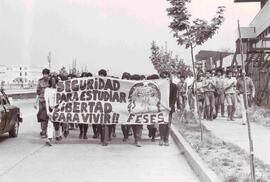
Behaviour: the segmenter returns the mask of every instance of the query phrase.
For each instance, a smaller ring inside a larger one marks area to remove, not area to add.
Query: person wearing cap
[[[182,75],[180,76],[180,80],[177,85],[178,89],[177,94],[177,108],[182,111],[185,109],[187,98],[187,83],[185,81],[185,77],[186,76]]]
[[[232,76],[232,72],[231,70],[227,70],[226,73],[227,77],[224,81],[225,97],[225,98],[227,105],[228,121],[233,121],[234,119],[234,113],[236,109],[236,88],[237,82],[235,78],[233,77]]]
[[[161,146],[166,145],[164,146],[169,146],[169,137],[170,127],[172,120],[172,115],[175,111],[175,105],[177,98],[177,85],[172,82],[172,79],[169,72],[162,72],[160,75],[161,78],[169,78],[170,80],[170,88],[169,103],[170,109],[171,109],[169,113],[169,119],[168,123],[164,124],[160,124],[159,126],[160,140],[159,145]]]
[[[129,136],[129,132],[131,128],[131,125],[125,124],[121,124],[121,129],[124,137],[123,138],[123,142],[127,141],[127,140]],[[125,80],[130,80],[131,75],[129,74],[131,73],[124,72],[122,75],[122,79]]]
[[[250,107],[251,107],[252,103],[252,98],[256,97],[255,96],[255,87],[253,82],[251,78],[248,76],[246,75],[245,77],[245,73],[241,70],[240,71],[240,75],[238,79],[237,78],[237,83],[236,87],[238,92],[239,98],[240,96],[240,101],[242,109],[241,108],[242,114],[242,119],[243,117],[242,123],[244,126],[247,121],[245,110],[245,105],[244,92],[245,88],[244,81],[244,76],[245,78],[246,87],[247,101],[247,106]]]
[[[216,112],[215,119],[218,115],[219,109],[220,107],[221,113],[221,117],[224,117],[224,106],[225,96],[224,83],[223,70],[221,69],[217,69],[216,74],[217,74],[215,78],[216,92],[216,99],[215,97],[216,105]]]
[[[211,72],[212,71],[208,70],[205,75],[205,79],[204,79],[202,84],[203,84],[205,100],[204,102],[205,104],[205,111],[206,119],[210,121],[212,121],[215,114],[215,94],[214,96],[215,90],[215,82],[213,78],[211,76]]]
[[[41,130],[40,135],[42,138],[46,138],[47,136],[48,118],[46,110],[46,105],[44,95],[45,90],[49,85],[49,78],[50,70],[45,68],[45,69],[42,70],[43,77],[42,78],[38,80],[37,89],[36,91],[37,95],[38,108],[37,119],[41,126]],[[37,108],[37,104],[36,103],[35,108]]]
[[[109,139],[109,132],[111,125],[102,124],[98,124],[98,131],[100,135],[100,139],[102,146],[106,146],[110,143],[108,143]],[[102,77],[107,77],[107,71],[104,69],[102,69],[98,71],[98,75]]]

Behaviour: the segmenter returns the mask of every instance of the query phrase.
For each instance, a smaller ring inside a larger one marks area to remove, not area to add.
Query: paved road
[[[104,147],[100,145],[98,140],[91,139],[85,140],[78,140],[78,130],[71,131],[71,135],[60,144],[56,144],[51,147],[44,146],[45,141],[39,138],[39,126],[35,120],[35,112],[33,108],[33,100],[17,102],[17,104],[22,110],[24,121],[20,129],[19,137],[14,139],[10,138],[6,135],[0,136],[0,182],[15,182],[19,181],[28,182],[63,182],[109,182],[131,182],[152,181],[177,182],[181,181],[186,182],[200,181],[198,179],[172,141],[170,147],[162,147],[158,146],[158,142],[153,143],[147,138],[146,128],[144,131],[143,147],[139,148],[134,146],[132,137],[126,144],[121,141],[122,136],[119,129],[117,135],[109,146]],[[90,135],[93,135],[91,130]]]

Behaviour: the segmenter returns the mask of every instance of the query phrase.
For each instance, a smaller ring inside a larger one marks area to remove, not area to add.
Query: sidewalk
[[[241,123],[241,119],[235,119],[235,121],[227,121],[227,118],[222,118],[218,117],[217,119],[213,121],[209,121],[203,120],[203,123],[209,131],[210,129],[212,133],[226,142],[229,142],[239,146],[241,148],[245,150],[249,153],[249,149],[248,132],[247,125],[242,125]],[[254,148],[254,155],[265,163],[269,165],[270,165],[270,142],[268,141],[270,138],[270,129],[255,123],[251,123],[251,131]]]

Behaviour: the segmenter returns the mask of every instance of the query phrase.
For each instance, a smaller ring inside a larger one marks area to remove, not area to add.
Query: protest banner
[[[60,82],[57,84],[56,101],[58,105],[53,111],[52,118],[54,122],[91,124],[145,124],[164,123],[168,122],[168,118],[170,109],[169,104],[169,79],[148,80],[136,81],[118,79],[107,77],[87,77],[85,78],[77,78]]]

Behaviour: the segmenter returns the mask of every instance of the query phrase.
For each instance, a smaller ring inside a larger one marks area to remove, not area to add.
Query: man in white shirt
[[[227,105],[228,119],[229,122],[230,120],[233,121],[234,119],[234,113],[236,109],[235,107],[236,105],[236,88],[237,82],[236,78],[232,77],[232,72],[231,70],[227,70],[226,73],[227,77],[224,82],[225,96],[226,101]]]

